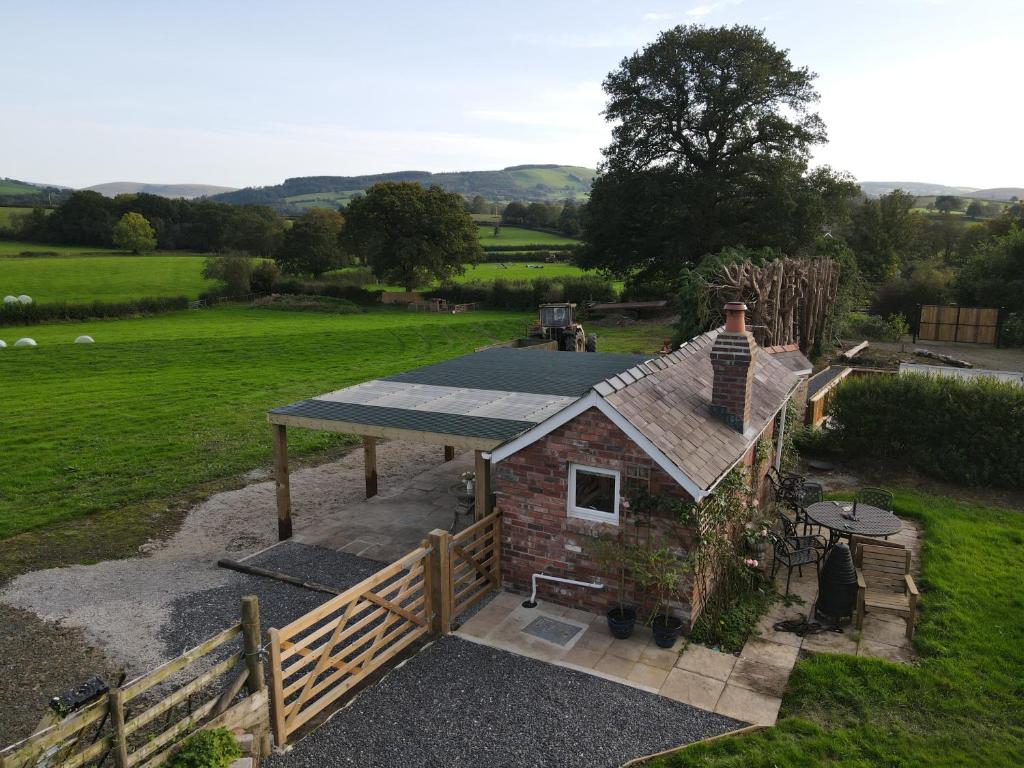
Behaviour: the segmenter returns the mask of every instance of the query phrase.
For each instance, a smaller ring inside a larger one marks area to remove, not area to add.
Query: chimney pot
[[[745,332],[745,314],[747,307],[743,301],[732,301],[725,304],[726,322],[726,331],[732,333],[741,333]]]

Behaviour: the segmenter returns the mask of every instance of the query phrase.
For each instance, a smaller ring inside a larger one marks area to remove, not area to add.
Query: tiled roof
[[[803,375],[809,375],[813,369],[813,365],[800,351],[798,345],[794,344],[780,345],[762,348],[775,359],[782,363],[793,372]]]
[[[801,378],[775,356],[759,350],[755,357],[750,419],[745,433],[741,434],[710,412],[713,372],[709,353],[720,328],[697,337],[670,354],[637,367],[640,374],[631,381],[624,381],[622,374],[595,385],[595,391],[649,440],[689,478],[702,489],[709,489],[743,455],[777,412]]]

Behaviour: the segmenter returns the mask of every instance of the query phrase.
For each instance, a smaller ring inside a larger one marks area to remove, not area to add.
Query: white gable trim
[[[592,391],[568,407],[517,437],[493,450],[490,459],[492,465],[497,463],[539,440],[591,408],[596,408],[603,414],[647,454],[650,458],[696,500],[700,500],[710,492],[703,490],[648,439],[595,391]]]

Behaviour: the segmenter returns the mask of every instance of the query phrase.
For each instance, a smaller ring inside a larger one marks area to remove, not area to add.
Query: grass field
[[[1020,766],[1024,761],[1024,625],[1020,575],[1024,569],[1024,515],[1017,511],[906,491],[896,494],[895,512],[924,522],[922,565],[923,607],[915,641],[922,658],[918,666],[895,665],[881,660],[821,653],[798,662],[789,681],[778,725],[757,734],[700,745],[649,764],[650,768],[798,768],[820,766],[915,768],[929,766]]]
[[[104,248],[93,246],[77,246],[45,244],[18,241],[0,240],[0,258],[17,257],[23,254],[45,256],[57,255],[63,257],[103,255],[116,255],[127,256],[126,252],[110,248]]]
[[[149,499],[167,497],[197,483],[241,473],[268,461],[269,434],[264,415],[266,409],[361,381],[444,359],[520,333],[528,318],[525,314],[481,312],[450,316],[379,310],[358,315],[336,315],[230,307],[141,319],[48,325],[30,329],[40,347],[29,350],[4,349],[0,356],[5,401],[0,443],[0,539],[22,531]],[[338,437],[297,430],[293,440],[296,456],[336,444]],[[77,334],[91,334],[97,343],[87,346],[71,344]],[[25,335],[24,329],[0,329],[0,339]]]
[[[32,208],[26,207],[22,207],[0,206],[0,227],[10,224],[13,218],[19,216],[31,213]],[[49,209],[43,209],[48,212],[49,212]]]
[[[29,294],[35,301],[44,303],[62,301],[74,302],[117,301],[135,298],[184,295],[192,299],[214,284],[200,276],[205,257],[196,255],[118,256],[97,255],[83,258],[51,257],[0,258],[0,295],[15,294]]]
[[[492,227],[477,227],[481,245],[486,246],[562,245],[579,244],[578,240],[555,234],[516,227],[506,226],[501,227],[497,236],[495,236]]]

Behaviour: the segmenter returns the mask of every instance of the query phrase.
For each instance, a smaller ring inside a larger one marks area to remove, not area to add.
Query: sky
[[[689,0],[685,2],[588,0],[502,3],[377,0],[373,2],[102,2],[0,0],[0,176],[77,187],[112,181],[266,186],[294,176],[359,174],[403,170],[484,170],[531,162],[595,166],[610,138],[601,81],[619,62],[676,24],[753,24],[789,53],[792,62],[818,73],[819,110],[831,139],[813,158],[865,180],[918,181],[977,187],[1023,186],[1024,67],[1021,58],[1024,0]]]

